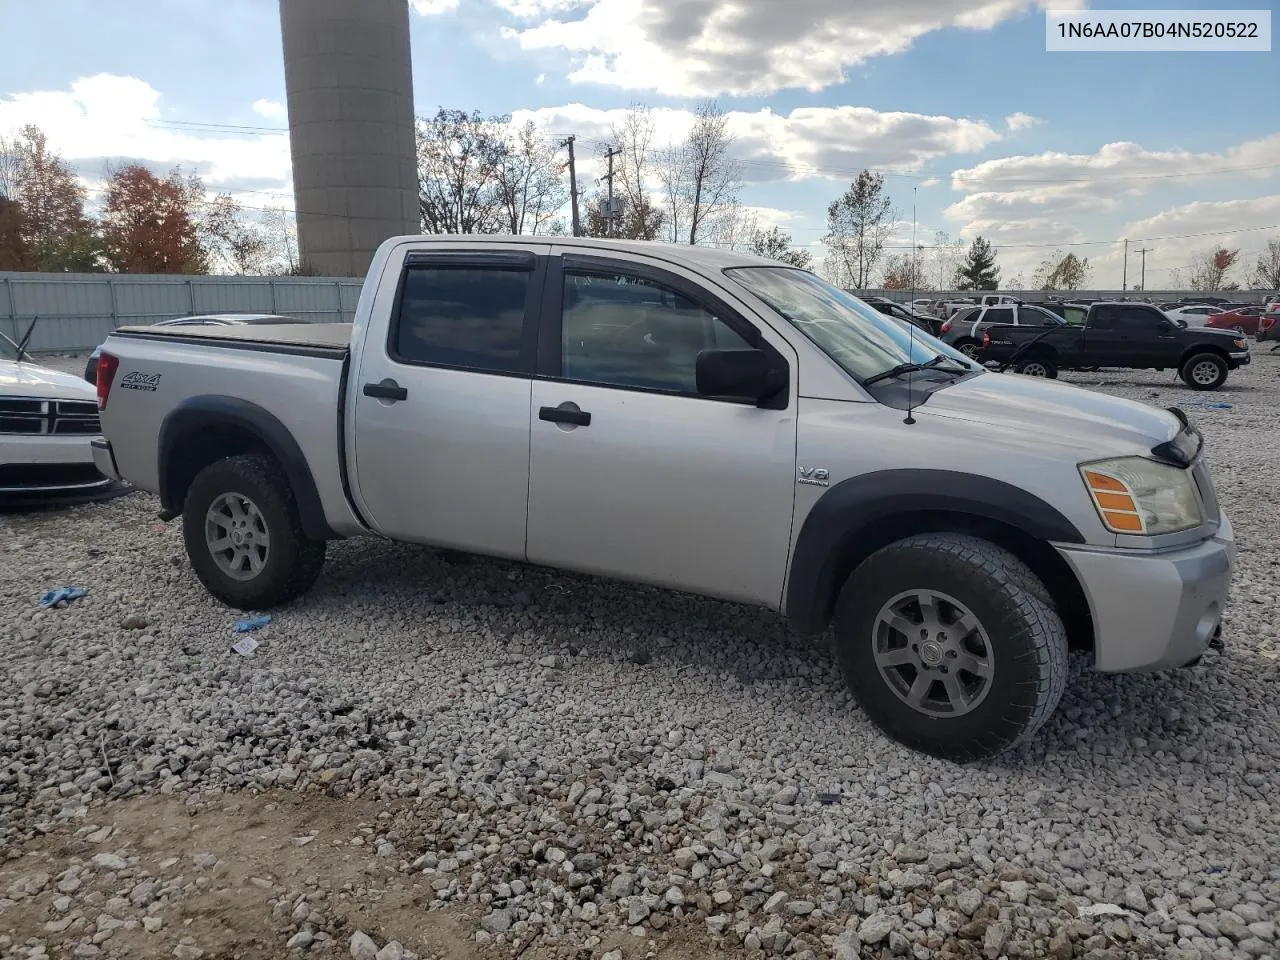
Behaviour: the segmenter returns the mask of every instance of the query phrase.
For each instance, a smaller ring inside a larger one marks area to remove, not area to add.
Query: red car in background
[[[1226,312],[1213,315],[1207,318],[1204,327],[1234,330],[1247,335],[1256,337],[1260,330],[1262,317],[1267,313],[1266,308],[1262,306],[1251,306],[1239,308]]]

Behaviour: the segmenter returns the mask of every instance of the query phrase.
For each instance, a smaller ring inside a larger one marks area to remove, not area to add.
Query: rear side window
[[[1096,329],[1112,329],[1116,327],[1119,314],[1119,307],[1108,305],[1094,307],[1090,316],[1089,325]]]
[[[528,363],[523,349],[526,311],[531,275],[527,270],[443,266],[419,266],[406,269],[392,339],[392,358],[405,363],[448,366],[495,373],[527,373]]]

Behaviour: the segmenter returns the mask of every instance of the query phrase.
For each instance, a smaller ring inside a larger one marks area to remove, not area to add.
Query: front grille
[[[95,484],[106,484],[110,481],[92,464],[0,464],[0,488],[41,488],[82,487]]]
[[[52,401],[13,397],[0,397],[0,433],[23,435],[98,435],[101,431],[96,401],[72,400],[60,400]]]

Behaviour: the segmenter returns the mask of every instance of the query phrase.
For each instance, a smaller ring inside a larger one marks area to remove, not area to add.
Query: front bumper
[[[1234,535],[1228,518],[1222,513],[1220,526],[1214,537],[1186,547],[1157,552],[1069,546],[1058,549],[1078,577],[1088,600],[1095,631],[1095,669],[1104,672],[1156,671],[1184,666],[1199,658],[1218,635],[1228,593],[1235,554]]]
[[[5,435],[0,438],[0,494],[65,491],[89,491],[109,485],[111,481],[95,468],[90,436],[39,436]]]
[[[1230,354],[1231,363],[1236,367],[1251,364],[1251,353],[1247,350],[1243,352],[1234,352]]]

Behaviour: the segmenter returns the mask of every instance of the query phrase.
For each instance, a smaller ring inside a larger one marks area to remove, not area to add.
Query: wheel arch
[[[792,627],[805,634],[823,633],[830,622],[841,586],[855,567],[881,547],[919,533],[967,533],[987,539],[1017,556],[1041,579],[1065,623],[1072,648],[1093,650],[1093,626],[1086,595],[1074,572],[1052,544],[1086,542],[1072,522],[1044,500],[1003,481],[961,472],[921,469],[883,471],[846,480],[828,490],[807,515],[796,542],[784,597],[784,612]]]
[[[160,429],[158,441],[159,493],[162,509],[171,517],[181,513],[188,489],[198,473],[208,465],[231,456],[252,453],[264,453],[275,459],[284,471],[294,495],[304,531],[313,539],[332,539],[338,536],[328,524],[312,472],[300,447],[290,431],[276,416],[257,404],[239,398],[216,395],[201,395],[185,399],[165,417]]]
[[[1228,350],[1215,344],[1199,344],[1185,349],[1178,360],[1178,369],[1181,370],[1192,358],[1204,354],[1211,354],[1223,360],[1230,367],[1231,359]]]

